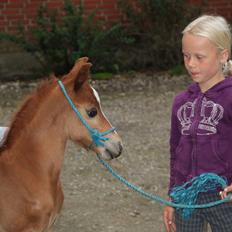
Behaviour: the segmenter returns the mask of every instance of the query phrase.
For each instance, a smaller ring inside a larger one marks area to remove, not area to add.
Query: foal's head
[[[78,60],[71,71],[67,75],[63,77],[62,81],[67,91],[75,106],[81,114],[84,119],[90,127],[102,132],[109,130],[112,126],[106,118],[102,111],[100,104],[100,99],[98,93],[90,86],[89,81],[89,72],[91,65],[88,61],[88,57],[83,57]],[[122,143],[120,138],[116,132],[114,131],[106,135],[109,140],[105,141],[103,146],[98,146],[95,144],[93,142],[89,132],[77,116],[67,101],[64,96],[64,99],[67,103],[66,109],[66,113],[67,113],[65,126],[66,132],[70,139],[85,148],[90,149],[99,154],[106,159],[111,159],[117,157],[121,154],[122,150]]]

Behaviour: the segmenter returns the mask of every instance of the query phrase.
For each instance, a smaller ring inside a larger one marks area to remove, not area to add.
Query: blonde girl
[[[182,44],[182,49],[185,67],[194,82],[187,89],[176,96],[173,103],[171,121],[170,144],[170,177],[169,194],[174,186],[178,186],[203,173],[212,172],[224,177],[228,180],[228,186],[224,189],[203,193],[198,196],[198,203],[201,204],[218,200],[225,197],[228,192],[232,192],[232,152],[231,148],[232,140],[232,79],[230,76],[232,75],[231,46],[231,31],[230,26],[226,20],[222,16],[203,15],[190,23],[183,31]],[[184,220],[174,208],[170,207],[165,207],[163,216],[166,229],[167,232],[175,231],[180,232],[202,232],[206,230],[206,224],[209,224],[213,232],[232,232],[232,203],[228,202],[214,207],[196,210],[189,220]]]

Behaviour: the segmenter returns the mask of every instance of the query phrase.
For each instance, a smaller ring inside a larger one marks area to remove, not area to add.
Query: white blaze
[[[91,87],[93,91],[94,95],[99,103],[100,105],[100,98],[98,92],[92,87]]]
[[[91,85],[91,87],[93,91],[94,95],[99,103],[100,107],[100,109],[103,115],[107,121],[108,121],[111,126],[112,127],[111,123],[109,121],[102,110],[100,102],[100,98],[98,93]],[[116,133],[115,130],[114,133]]]

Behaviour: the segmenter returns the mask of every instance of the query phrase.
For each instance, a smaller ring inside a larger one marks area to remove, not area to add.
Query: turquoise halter
[[[82,116],[80,112],[78,110],[69,96],[61,80],[58,80],[58,83],[64,95],[68,101],[74,111],[82,123],[87,129],[89,132],[92,139],[92,143],[90,144],[89,148],[95,145],[98,146],[104,146],[104,142],[108,140],[110,139],[104,136],[115,131],[115,129],[114,127],[104,132],[100,132],[96,129],[91,127]]]

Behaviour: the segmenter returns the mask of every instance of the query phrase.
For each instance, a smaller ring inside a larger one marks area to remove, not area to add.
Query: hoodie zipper
[[[192,176],[189,177],[191,178],[197,175],[197,135],[198,127],[200,123],[200,118],[202,103],[203,97],[204,99],[204,94],[201,93],[197,100],[195,107],[194,119],[192,125],[190,129],[190,134],[192,137],[192,145],[193,145],[191,157],[192,159]]]

